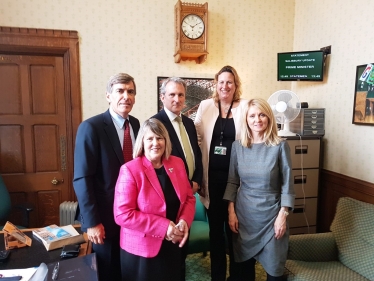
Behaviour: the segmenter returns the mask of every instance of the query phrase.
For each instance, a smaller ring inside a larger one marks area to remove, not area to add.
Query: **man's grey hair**
[[[128,74],[124,73],[117,73],[109,78],[109,82],[108,80],[106,90],[108,94],[112,93],[112,91],[113,85],[118,84],[127,84],[133,81],[135,93],[136,95],[136,85],[133,77]]]
[[[166,79],[165,79],[162,84],[160,88],[160,94],[163,95],[166,93],[166,87],[169,82],[174,82],[183,86],[186,93],[187,89],[187,85],[185,81],[181,78],[177,77],[171,77]]]

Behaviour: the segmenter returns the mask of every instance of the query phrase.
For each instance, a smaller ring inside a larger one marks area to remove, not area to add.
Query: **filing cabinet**
[[[319,181],[321,150],[321,145],[322,141],[320,136],[302,136],[300,137],[287,137],[287,141],[290,147],[292,166],[292,177],[295,193],[295,203],[294,210],[290,214],[288,220],[290,230],[290,234],[316,233]]]

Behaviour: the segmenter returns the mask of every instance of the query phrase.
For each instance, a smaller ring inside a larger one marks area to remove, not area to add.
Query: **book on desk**
[[[78,233],[75,228],[71,225],[63,226],[59,227],[56,225],[51,225],[41,228],[35,229],[31,232],[33,232],[33,236],[37,238],[38,240],[42,242],[46,249],[48,251],[56,249],[61,248],[65,245],[73,244],[77,244],[85,242],[83,235]]]

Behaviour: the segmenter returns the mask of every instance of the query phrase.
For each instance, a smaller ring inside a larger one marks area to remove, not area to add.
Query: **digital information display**
[[[300,52],[278,53],[278,81],[298,81],[302,80],[317,81],[323,81],[323,69],[324,53],[321,51],[309,51],[307,52]]]

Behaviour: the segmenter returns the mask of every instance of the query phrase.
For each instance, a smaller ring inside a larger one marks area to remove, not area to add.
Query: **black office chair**
[[[12,208],[10,195],[6,187],[2,177],[0,176],[0,230],[2,230],[4,225],[8,219],[10,213]],[[29,214],[33,209],[33,208],[30,204],[27,203],[23,204],[18,204],[12,207],[22,210],[22,226],[17,225],[18,228],[28,228],[29,226]]]

